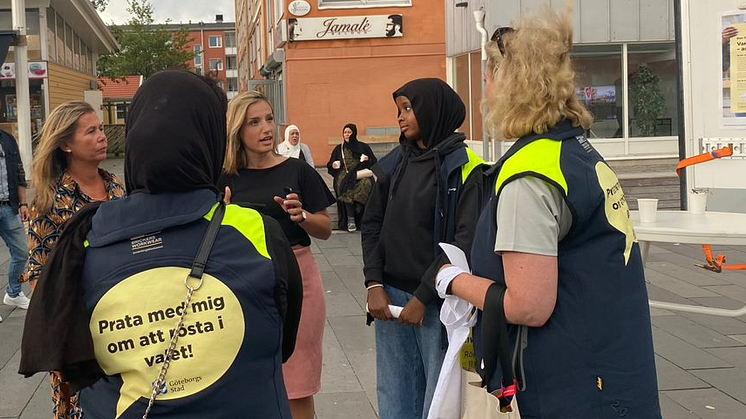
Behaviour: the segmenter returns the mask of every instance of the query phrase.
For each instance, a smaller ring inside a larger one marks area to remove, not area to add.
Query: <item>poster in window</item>
[[[729,12],[721,15],[720,27],[721,31],[720,45],[722,70],[721,87],[722,125],[727,126],[746,126],[746,12]]]

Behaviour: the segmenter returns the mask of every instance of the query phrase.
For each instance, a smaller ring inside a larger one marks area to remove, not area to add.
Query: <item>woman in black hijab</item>
[[[370,147],[365,143],[358,140],[357,135],[357,128],[355,124],[349,123],[344,126],[343,133],[343,143],[335,147],[327,164],[328,171],[334,178],[334,189],[337,196],[338,208],[338,229],[346,229],[350,232],[356,231],[361,219],[363,210],[371,192],[373,183],[371,167],[375,164],[377,160]]]
[[[122,200],[85,208],[69,222],[42,275],[28,312],[23,342],[20,372],[28,376],[41,371],[61,371],[65,382],[74,390],[80,390],[80,403],[86,418],[141,418],[149,412],[157,418],[290,418],[290,412],[282,377],[281,362],[290,356],[294,346],[302,296],[300,274],[291,249],[278,223],[256,211],[222,203],[216,185],[221,172],[226,140],[226,98],[214,82],[191,73],[166,70],[147,79],[134,98],[127,127],[125,173],[128,196]],[[65,327],[47,327],[48,319],[63,323]]]
[[[440,301],[434,287],[434,278],[441,266],[449,262],[437,244],[444,242],[457,246],[468,254],[479,212],[482,193],[482,159],[466,147],[464,134],[455,132],[462,124],[465,116],[465,106],[455,91],[440,79],[418,79],[409,82],[393,93],[401,133],[399,146],[379,161],[382,170],[366,208],[362,228],[362,243],[368,310],[375,320],[379,415],[381,419],[416,418],[427,416],[445,353],[446,335],[439,318]],[[396,321],[390,309],[391,305],[403,308]]]

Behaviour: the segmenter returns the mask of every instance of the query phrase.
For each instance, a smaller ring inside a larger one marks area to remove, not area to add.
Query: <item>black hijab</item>
[[[442,80],[434,78],[425,78],[410,81],[393,93],[394,102],[400,96],[405,96],[410,102],[420,130],[420,140],[424,143],[426,150],[421,150],[401,133],[399,141],[402,145],[403,153],[402,162],[394,174],[390,194],[395,195],[401,180],[406,170],[410,157],[424,155],[434,149],[433,160],[436,170],[440,170],[441,157],[459,148],[466,147],[463,134],[454,134],[464,121],[465,117],[465,105],[455,91]],[[436,188],[440,190],[440,176],[436,176]],[[440,201],[445,198],[439,193]]]
[[[358,130],[355,124],[351,123],[347,123],[343,128],[343,130],[349,128],[352,132],[348,142],[343,141],[342,146],[352,151],[354,156],[357,158],[362,154],[368,154],[368,148],[364,144],[358,140],[357,135]]]
[[[152,193],[171,191],[189,191],[199,189],[210,189],[217,191],[217,184],[222,168],[226,144],[226,121],[227,99],[215,82],[189,72],[174,70],[160,72],[148,79],[139,89],[132,102],[126,128],[125,181],[128,194],[139,192]]]
[[[401,95],[408,98],[411,104],[421,132],[421,138],[427,149],[435,148],[458,129],[463,123],[465,119],[465,106],[458,94],[447,84],[442,80],[434,78],[424,78],[410,81],[393,93],[394,100]],[[400,143],[405,144],[409,143],[404,134],[400,134]]]

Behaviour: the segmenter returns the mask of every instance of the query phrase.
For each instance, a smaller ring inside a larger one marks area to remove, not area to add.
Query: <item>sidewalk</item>
[[[746,316],[739,318],[726,318],[653,310],[652,315],[661,402],[665,419],[746,419]],[[327,301],[327,320],[324,338],[324,362],[321,393],[316,396],[317,418],[322,419],[376,419],[375,352],[373,328],[364,326],[365,289],[363,285],[362,262],[359,233],[335,232],[328,241],[313,241],[312,250],[322,272]],[[746,304],[746,272],[711,273],[692,266],[703,259],[699,246],[679,245],[652,246],[646,272],[650,297],[657,300],[735,308]],[[41,374],[25,380],[17,374],[24,311],[0,304],[0,314],[5,319],[0,325],[0,418],[44,419],[50,417],[51,407],[48,380]],[[725,252],[734,263],[746,262],[746,247],[714,249],[719,252]],[[8,253],[4,246],[0,246],[0,283],[6,283]]]

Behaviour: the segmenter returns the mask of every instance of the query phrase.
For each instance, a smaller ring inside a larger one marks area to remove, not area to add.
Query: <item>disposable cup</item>
[[[658,199],[637,199],[640,218],[640,222],[645,223],[652,223],[656,221],[656,215],[657,211]]]
[[[706,211],[707,197],[707,193],[689,193],[689,212],[693,214],[702,214]]]

